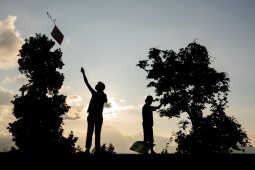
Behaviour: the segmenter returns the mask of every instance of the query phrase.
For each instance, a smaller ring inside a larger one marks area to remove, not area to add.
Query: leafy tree
[[[72,132],[68,137],[63,137],[63,120],[62,116],[71,108],[66,103],[66,96],[59,94],[59,90],[64,82],[64,75],[58,71],[64,66],[64,64],[61,59],[62,55],[61,49],[51,50],[55,44],[55,42],[49,39],[46,35],[36,34],[36,36],[25,40],[25,42],[19,52],[20,57],[18,61],[19,67],[19,71],[27,77],[27,83],[22,86],[19,90],[21,94],[16,96],[12,102],[14,106],[13,113],[17,120],[9,124],[8,129],[12,133],[13,139],[19,151],[26,152],[56,152],[73,153],[76,151],[75,144],[78,138],[74,136]]]
[[[206,150],[198,150],[201,152],[221,152],[230,151],[230,148],[239,149],[240,144],[245,147],[248,143],[248,138],[245,132],[241,129],[241,125],[233,118],[229,117],[225,114],[225,109],[228,103],[227,98],[229,91],[229,82],[230,80],[224,72],[219,72],[210,66],[213,60],[209,55],[206,47],[192,41],[187,47],[179,49],[178,53],[172,50],[162,50],[154,48],[151,48],[148,55],[148,59],[138,61],[140,62],[136,65],[147,72],[147,77],[150,81],[146,87],[154,87],[156,95],[160,101],[165,107],[159,111],[161,116],[166,116],[170,118],[175,117],[180,117],[180,114],[187,113],[191,123],[191,129],[188,134],[181,130],[177,134],[176,142],[178,143],[178,147],[177,151],[184,153],[194,153],[200,147],[195,147],[197,144],[201,146],[201,142],[208,145],[205,146]],[[203,117],[204,110],[209,108],[211,115],[207,117]],[[182,121],[182,129],[185,130],[189,121]],[[208,134],[209,131],[214,133]],[[194,145],[190,145],[192,141]],[[228,142],[224,143],[226,139]]]
[[[178,144],[177,153],[186,154],[197,154],[204,153],[208,154],[215,153],[213,154],[226,153],[230,153],[234,151],[232,150],[245,151],[245,146],[249,145],[249,140],[247,134],[243,130],[240,125],[234,117],[227,116],[226,114],[214,114],[214,113],[202,119],[202,123],[200,123],[200,127],[196,129],[187,130],[183,125],[181,129],[176,134],[175,142]]]

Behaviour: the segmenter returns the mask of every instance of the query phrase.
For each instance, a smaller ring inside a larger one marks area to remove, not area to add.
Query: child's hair
[[[101,82],[98,82],[96,86],[97,91],[98,90],[102,90],[102,92],[105,88],[105,84]]]
[[[149,101],[153,101],[153,97],[150,95],[146,97],[145,102]]]

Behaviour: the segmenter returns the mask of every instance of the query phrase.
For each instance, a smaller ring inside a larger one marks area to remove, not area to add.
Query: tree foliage
[[[201,142],[206,145],[207,151],[205,152],[221,152],[230,151],[230,148],[238,149],[238,146],[245,146],[248,142],[248,138],[245,132],[241,129],[241,125],[233,118],[229,117],[224,113],[228,102],[227,98],[229,91],[229,84],[230,80],[225,72],[219,72],[210,66],[213,60],[213,59],[208,53],[206,47],[192,41],[187,47],[179,49],[178,53],[172,50],[162,50],[155,48],[150,48],[147,60],[140,60],[137,66],[147,72],[147,77],[150,81],[146,87],[154,87],[156,95],[160,101],[165,107],[159,111],[161,116],[166,116],[170,118],[175,117],[180,117],[180,114],[187,113],[192,125],[191,131],[187,134],[182,131],[178,131],[176,141],[178,144],[178,151],[185,153],[186,152],[190,153],[199,148],[194,145],[200,145]],[[211,115],[207,117],[204,117],[205,109],[209,110]],[[184,131],[188,123],[185,120],[182,125]],[[225,140],[229,142],[224,143]]]
[[[103,144],[100,148],[100,154],[103,155],[111,155],[116,154],[114,145],[111,143],[107,146],[107,144]],[[93,148],[92,153],[95,154],[96,152],[95,148]]]
[[[18,61],[19,67],[19,71],[27,77],[27,83],[22,86],[19,90],[21,94],[16,96],[12,102],[14,106],[13,113],[17,120],[9,125],[8,129],[12,134],[13,140],[20,151],[29,152],[57,152],[74,153],[76,149],[75,144],[78,138],[74,136],[72,132],[68,137],[63,137],[63,120],[62,116],[67,113],[70,107],[66,103],[66,96],[58,93],[63,83],[64,79],[64,75],[58,71],[65,65],[62,61],[62,54],[61,49],[58,49],[51,51],[55,43],[46,36],[37,33],[36,36],[25,40],[25,42],[19,52],[20,57]]]
[[[250,143],[247,135],[240,125],[234,117],[227,116],[226,114],[214,114],[214,113],[202,119],[199,128],[195,129],[188,130],[184,128],[180,129],[176,134],[175,142],[178,144],[177,153],[186,154],[198,154],[202,153],[209,154],[220,154],[224,153],[224,154],[233,152],[235,150],[241,151],[245,151],[246,146]]]

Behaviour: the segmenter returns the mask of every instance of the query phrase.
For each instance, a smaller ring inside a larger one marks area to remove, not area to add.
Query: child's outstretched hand
[[[81,68],[81,72],[85,74],[84,68],[82,66]]]

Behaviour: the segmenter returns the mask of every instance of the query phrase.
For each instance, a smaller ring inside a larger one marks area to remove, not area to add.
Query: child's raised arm
[[[91,86],[89,83],[85,74],[84,68],[82,67],[81,66],[81,71],[83,75],[84,81],[86,85],[92,94],[96,92],[95,91]]]

